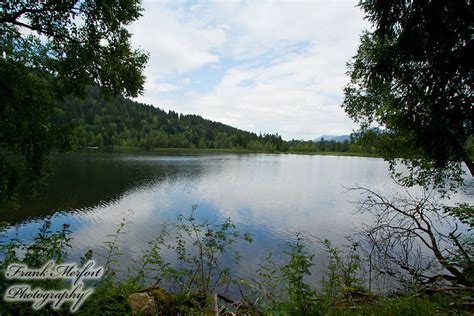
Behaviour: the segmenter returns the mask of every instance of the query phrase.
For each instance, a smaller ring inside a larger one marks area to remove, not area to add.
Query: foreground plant
[[[67,257],[69,248],[71,248],[70,225],[65,222],[58,231],[52,230],[52,221],[46,220],[30,244],[15,237],[5,244],[0,244],[0,256],[2,259],[0,262],[0,290],[3,294],[9,286],[18,283],[18,280],[7,279],[5,275],[8,266],[13,263],[22,264],[30,268],[39,268],[49,261],[53,261],[56,263],[63,263]],[[19,303],[3,302],[0,310],[0,314],[6,314],[31,313],[35,312],[30,303]],[[43,279],[39,280],[31,280],[30,285],[34,288],[39,288],[48,290],[61,289],[66,286],[65,281],[60,279]],[[42,313],[48,313],[43,310]],[[66,310],[63,305],[62,309]]]
[[[271,253],[261,264],[254,279],[235,280],[231,272],[232,265],[239,262],[240,256],[234,248],[239,242],[251,242],[250,235],[240,233],[230,219],[219,222],[198,221],[194,206],[189,216],[179,216],[175,225],[167,225],[148,244],[148,248],[122,272],[121,266],[121,237],[126,234],[127,218],[123,220],[105,243],[105,265],[107,269],[105,276],[94,284],[95,291],[79,310],[78,314],[90,315],[105,314],[146,314],[169,315],[208,314],[260,315],[273,314],[288,315],[377,314],[404,315],[408,314],[421,315],[444,314],[450,311],[461,314],[468,313],[467,301],[462,297],[470,292],[442,292],[433,288],[391,296],[375,296],[364,289],[364,261],[358,243],[337,247],[327,240],[321,241],[326,255],[318,258],[307,250],[306,245],[311,241],[297,234],[295,241],[288,244],[286,250],[279,254],[279,261]],[[1,266],[3,270],[9,262],[17,261],[39,266],[43,260],[66,260],[71,238],[68,224],[55,232],[50,229],[52,223],[46,222],[35,239],[29,244],[14,240],[1,248],[3,261]],[[68,309],[53,310],[50,306],[37,311],[33,310],[29,304],[10,304],[0,305],[0,314],[68,314]],[[316,262],[324,266],[322,280],[318,284],[313,274]],[[466,209],[445,209],[447,214],[466,214]],[[89,251],[83,256],[81,263],[89,260],[93,253]],[[66,285],[57,282],[49,285],[61,288]],[[1,279],[1,286],[5,289],[8,284],[5,279]],[[469,221],[470,216],[459,216],[464,222]],[[378,272],[381,266],[375,265],[373,270]],[[227,291],[231,285],[235,291]]]

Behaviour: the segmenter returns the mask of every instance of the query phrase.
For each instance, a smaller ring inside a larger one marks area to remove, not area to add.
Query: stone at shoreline
[[[133,293],[128,296],[128,302],[130,306],[133,315],[151,315],[156,313],[157,309],[157,305],[153,297],[146,292],[139,293]]]

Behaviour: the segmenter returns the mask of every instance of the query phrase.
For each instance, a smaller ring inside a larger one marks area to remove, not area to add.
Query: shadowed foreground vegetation
[[[282,254],[284,261],[277,263],[274,255],[270,253],[260,264],[255,274],[249,279],[238,279],[232,273],[231,266],[240,263],[241,256],[236,248],[252,242],[252,236],[239,231],[230,219],[219,222],[196,221],[194,208],[188,216],[179,216],[174,224],[163,226],[149,243],[147,250],[127,267],[121,266],[121,240],[126,237],[127,221],[125,217],[114,234],[105,242],[104,275],[100,280],[88,283],[95,291],[76,313],[86,315],[125,314],[186,315],[190,314],[229,315],[435,315],[455,314],[469,315],[472,307],[472,286],[464,286],[415,282],[413,277],[404,274],[405,281],[385,294],[378,294],[369,290],[374,279],[382,276],[382,271],[371,259],[369,263],[363,240],[336,248],[328,239],[319,241],[325,251],[322,259],[308,252],[305,246],[307,239],[298,233],[294,242],[288,244]],[[37,235],[30,244],[14,239],[1,247],[1,265],[0,286],[3,293],[10,286],[24,281],[6,279],[4,273],[9,263],[20,262],[31,268],[41,268],[48,261],[67,262],[71,243],[69,224],[64,224],[60,231],[51,231],[51,221],[46,221]],[[0,308],[0,314],[5,315],[49,314],[66,315],[71,313],[67,304],[54,311],[50,306],[36,311],[31,307],[32,303],[4,302]],[[27,282],[32,288],[39,287],[43,289],[63,289],[71,286],[59,280],[36,280]],[[323,271],[321,279],[316,281],[312,273],[317,264]],[[93,251],[87,251],[81,259],[81,265],[94,257]],[[172,253],[173,260],[165,259],[163,252]]]

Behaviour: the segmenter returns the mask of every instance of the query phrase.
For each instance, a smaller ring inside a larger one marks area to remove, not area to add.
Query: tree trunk
[[[469,170],[472,176],[474,177],[474,164],[473,162],[467,153],[463,150],[462,151],[462,157],[461,157],[464,163],[465,163]]]

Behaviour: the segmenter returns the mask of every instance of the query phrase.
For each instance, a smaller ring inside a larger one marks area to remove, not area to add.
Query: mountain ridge
[[[350,135],[323,135],[313,140],[314,142],[318,142],[322,140],[323,139],[326,141],[334,141],[339,142],[350,141]]]

